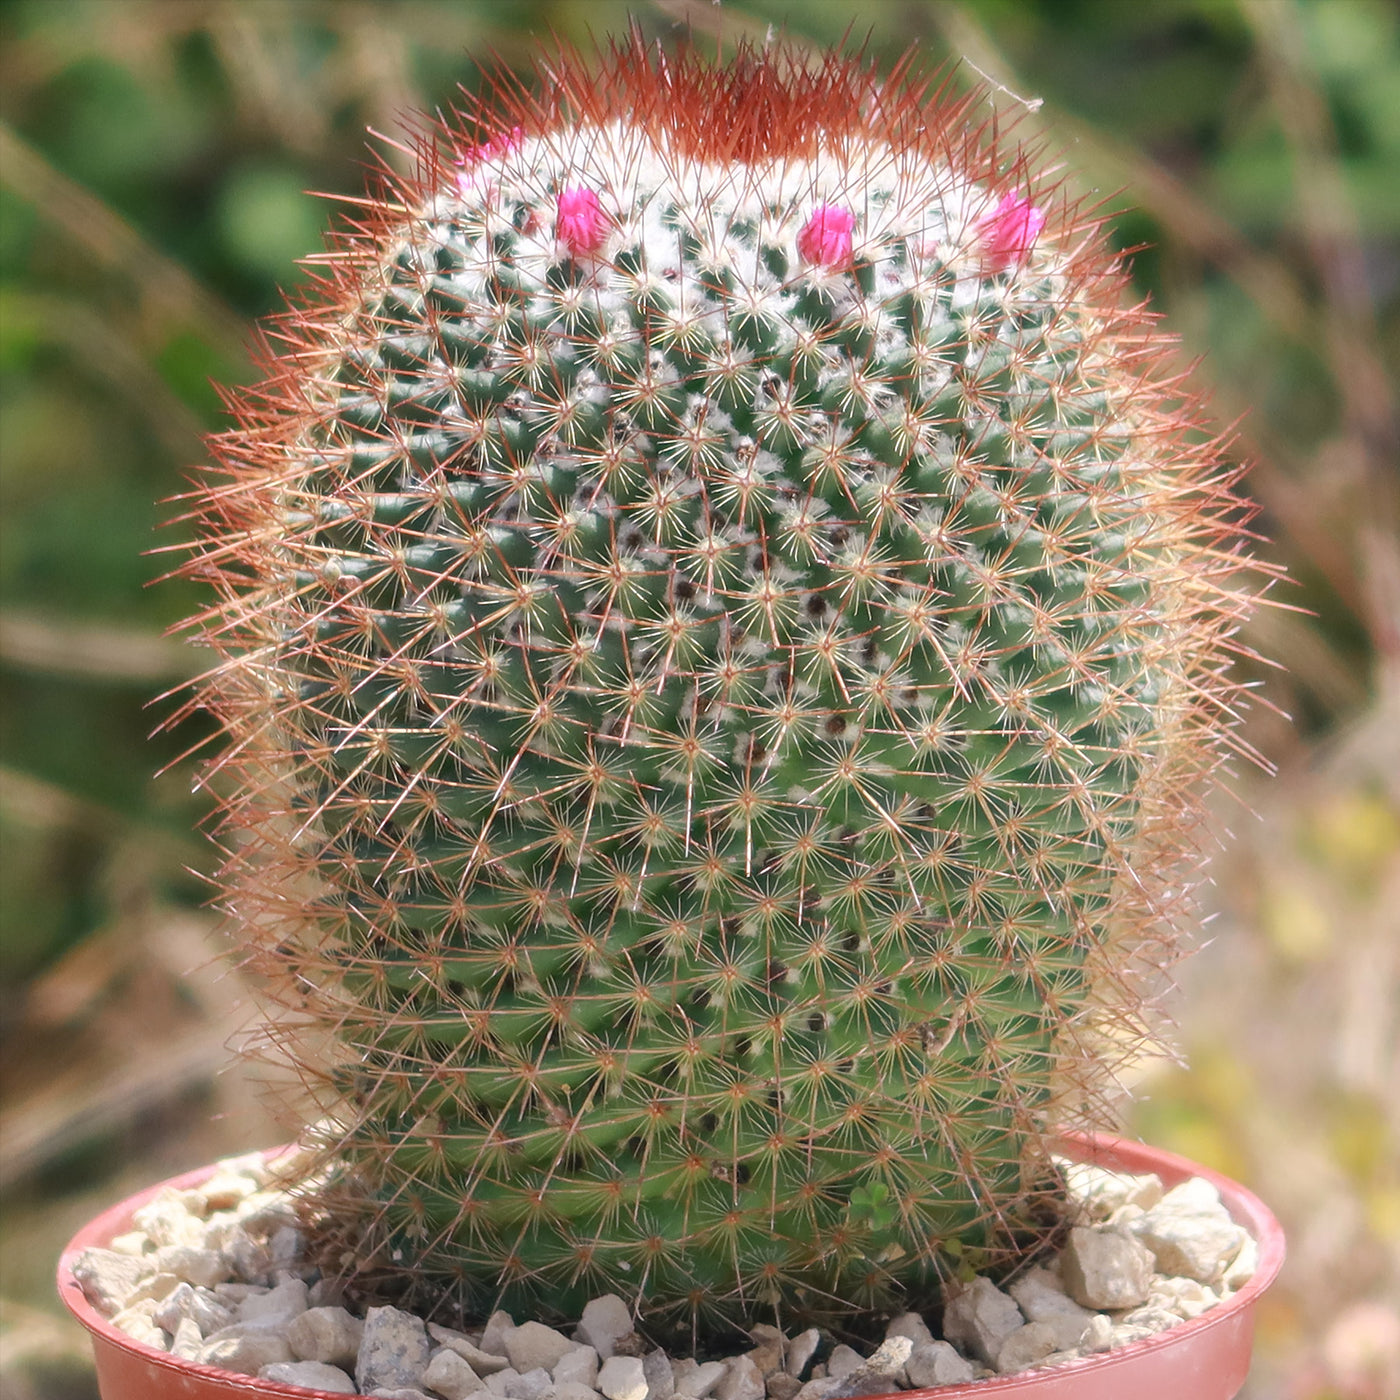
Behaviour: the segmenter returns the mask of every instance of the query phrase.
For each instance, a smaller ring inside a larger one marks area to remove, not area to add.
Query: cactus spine
[[[267,384],[243,398],[200,498],[202,543],[191,566],[221,597],[202,630],[223,659],[202,693],[229,735],[215,772],[228,795],[226,901],[284,1008],[275,1030],[326,1113],[326,1231],[365,1268],[456,1291],[469,1308],[537,1303],[562,1313],[611,1288],[656,1314],[875,1306],[928,1289],[961,1252],[1003,1250],[1044,1230],[1048,1123],[1095,1104],[1143,1035],[1143,967],[1170,955],[1199,778],[1218,761],[1233,692],[1222,672],[1242,599],[1232,498],[1218,448],[1192,436],[1194,405],[1163,366],[1166,348],[1095,228],[968,122],[968,105],[839,57],[806,72],[779,51],[748,52],[727,69],[630,45],[594,62],[560,58],[533,97],[508,85],[432,132],[414,180],[392,181],[328,258],[312,296],[273,327]]]

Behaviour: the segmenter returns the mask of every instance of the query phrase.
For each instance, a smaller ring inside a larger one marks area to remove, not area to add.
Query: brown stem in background
[[[46,219],[111,270],[129,279],[140,295],[144,311],[168,332],[178,327],[196,329],[222,353],[235,362],[243,361],[249,333],[244,321],[221,300],[196,281],[182,265],[160,252],[104,201],[65,175],[7,124],[0,121],[0,180]]]

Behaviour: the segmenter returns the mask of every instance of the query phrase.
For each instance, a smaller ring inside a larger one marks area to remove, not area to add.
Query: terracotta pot
[[[1064,1150],[1071,1158],[1133,1173],[1156,1172],[1168,1188],[1193,1175],[1213,1182],[1234,1219],[1246,1227],[1259,1243],[1259,1266],[1253,1278],[1228,1299],[1197,1318],[1123,1348],[1053,1368],[967,1384],[900,1392],[900,1400],[993,1400],[1232,1400],[1242,1387],[1248,1372],[1256,1302],[1279,1272],[1284,1255],[1283,1232],[1273,1215],[1257,1197],[1232,1181],[1176,1155],[1117,1138],[1074,1134],[1065,1136]],[[85,1248],[104,1245],[131,1228],[132,1214],[165,1186],[195,1188],[212,1173],[209,1167],[173,1178],[114,1206],[79,1231],[60,1258],[57,1284],[62,1301],[92,1335],[102,1400],[237,1400],[252,1397],[332,1397],[327,1393],[245,1377],[173,1357],[139,1344],[93,1310],[73,1276],[74,1263]]]

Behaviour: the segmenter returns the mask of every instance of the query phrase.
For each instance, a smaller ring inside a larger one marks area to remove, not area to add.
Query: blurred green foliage
[[[1293,861],[1226,863],[1219,901],[1267,972],[1267,996],[1285,997],[1297,968],[1344,977],[1348,932],[1394,897],[1400,785],[1394,751],[1373,743],[1352,768],[1325,768],[1347,732],[1387,733],[1400,677],[1400,551],[1396,364],[1400,362],[1400,10],[1382,0],[743,0],[197,0],[3,0],[0,12],[0,744],[0,1053],[29,1039],[57,975],[117,931],[128,941],[199,905],[200,886],[184,867],[212,860],[189,836],[207,812],[181,756],[207,736],[196,721],[147,737],[174,702],[151,701],[197,669],[198,658],[160,634],[201,606],[192,584],[149,586],[178,558],[180,491],[221,411],[213,384],[249,381],[251,321],[277,307],[336,208],[308,190],[353,196],[362,184],[366,128],[401,133],[405,112],[446,105],[490,53],[523,70],[536,40],[605,38],[634,21],[652,36],[726,47],[776,28],[796,44],[853,43],[887,66],[913,42],[935,63],[956,54],[1000,87],[984,108],[1064,154],[1077,190],[1103,204],[1119,246],[1137,248],[1133,274],[1204,368],[1221,422],[1237,421],[1268,550],[1293,580],[1243,639],[1280,669],[1254,665],[1262,700],[1244,735],[1295,783],[1270,789],[1244,770],[1240,781]],[[1224,1156],[1261,1081],[1228,1035],[1194,1076],[1164,1081],[1143,1120],[1167,1138]],[[1400,1230],[1400,1190],[1376,1159],[1396,1116],[1364,1085],[1337,1093],[1326,1158],[1366,1196],[1379,1235]],[[34,1086],[0,1079],[10,1102]]]

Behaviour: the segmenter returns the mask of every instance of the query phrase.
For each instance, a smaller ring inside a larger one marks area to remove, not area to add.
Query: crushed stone
[[[1200,1316],[1247,1283],[1258,1263],[1254,1241],[1229,1216],[1210,1183],[1195,1178],[1164,1193],[1160,1180],[1076,1164],[1067,1165],[1069,1238],[1063,1251],[1000,1287],[980,1276],[948,1287],[942,1318],[906,1312],[891,1318],[884,1340],[866,1355],[814,1327],[789,1337],[768,1323],[753,1327],[749,1346],[722,1360],[673,1356],[644,1342],[628,1303],[613,1293],[591,1300],[575,1326],[558,1328],[496,1311],[480,1330],[456,1330],[393,1308],[372,1307],[359,1317],[303,1257],[304,1239],[292,1198],[278,1188],[260,1154],[221,1161],[205,1187],[181,1191],[167,1188],[135,1214],[132,1231],[79,1257],[73,1273],[93,1307],[136,1341],[155,1349],[267,1380],[337,1393],[460,1400],[840,1400],[1015,1373],[1102,1353]]]

